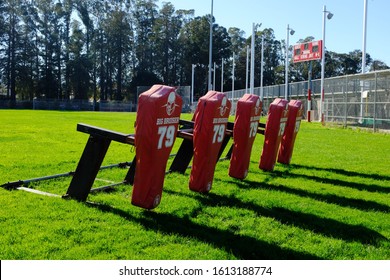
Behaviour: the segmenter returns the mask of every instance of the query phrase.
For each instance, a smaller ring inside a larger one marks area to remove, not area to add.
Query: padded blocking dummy
[[[303,112],[303,106],[301,101],[297,100],[291,100],[288,105],[289,107],[288,119],[286,125],[285,131],[281,141],[278,157],[278,163],[288,164],[290,163],[294,147],[296,137],[299,130],[302,118]]]
[[[165,174],[167,161],[175,141],[182,105],[182,98],[175,93],[175,88],[161,85],[154,85],[151,89],[141,94],[139,98],[135,130],[136,162],[136,169],[135,174],[131,204],[147,209],[154,208],[160,204]]]
[[[260,160],[259,168],[266,171],[272,171],[275,165],[282,136],[283,137],[288,115],[288,101],[280,98],[276,98],[270,105],[266,125],[265,133],[265,137],[262,154]]]
[[[216,164],[218,159],[218,155],[224,138],[231,106],[231,102],[227,99],[226,95],[220,92],[210,91],[207,94],[199,99],[198,105],[194,115],[194,126],[193,137],[194,155],[189,184],[189,188],[194,191],[201,192],[209,192],[211,188]]]
[[[259,97],[253,94],[246,94],[238,100],[237,105],[236,116],[233,131],[234,144],[230,161],[229,172],[229,176],[239,179],[243,179],[247,176],[252,148],[257,133],[262,107],[262,103]]]

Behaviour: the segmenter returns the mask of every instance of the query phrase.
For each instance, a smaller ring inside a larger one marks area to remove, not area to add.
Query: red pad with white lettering
[[[200,98],[198,104],[194,117],[193,146],[194,144],[194,155],[189,184],[189,188],[194,191],[201,192],[209,192],[211,188],[216,164],[218,159],[218,155],[224,138],[231,106],[231,103],[223,93],[214,91],[209,91],[206,95]]]
[[[141,94],[139,98],[135,130],[136,162],[136,167],[132,197],[132,204],[146,209],[154,208],[160,204],[166,168],[167,161],[172,149],[176,136],[182,105],[182,98],[175,93],[175,88],[161,85],[154,85],[151,89]]]
[[[239,179],[243,179],[247,176],[252,148],[257,133],[262,107],[262,103],[259,97],[253,94],[246,94],[238,100],[237,105],[236,116],[233,131],[234,144],[230,161],[229,172],[229,176]]]
[[[268,115],[265,132],[265,137],[262,154],[260,159],[260,163],[259,165],[260,169],[267,171],[272,171],[275,165],[282,136],[283,136],[285,128],[288,115],[288,101],[280,98],[276,98],[270,105]]]
[[[288,119],[286,125],[285,131],[281,141],[278,157],[278,162],[285,164],[290,164],[291,159],[293,152],[296,137],[299,130],[302,118],[303,112],[303,106],[301,101],[297,100],[291,100],[288,105],[289,107]]]

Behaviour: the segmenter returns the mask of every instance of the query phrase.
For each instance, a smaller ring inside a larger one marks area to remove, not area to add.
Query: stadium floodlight
[[[324,4],[323,9],[323,27],[322,34],[323,32],[322,45],[322,51],[321,70],[321,104],[320,108],[319,117],[321,122],[324,123],[324,86],[325,66],[325,36],[326,18],[330,19],[334,16],[331,12],[326,10],[326,6]]]
[[[289,50],[289,35],[293,35],[295,32],[295,30],[291,29],[288,24],[287,27],[286,43],[285,58],[285,99],[288,100],[288,76],[289,58],[289,54],[288,56]]]
[[[252,28],[251,47],[251,56],[250,75],[250,93],[253,94],[254,94],[254,72],[255,54],[255,39],[257,28],[261,26],[261,24],[257,24],[253,23]]]
[[[367,0],[364,0],[364,4],[363,23],[363,36],[362,55],[362,74],[366,73],[366,53],[367,33]],[[358,121],[362,122],[363,120],[364,110],[363,106],[364,98],[364,94],[363,94],[365,90],[364,86],[364,82],[362,85],[361,94],[360,114],[360,120]]]
[[[262,35],[261,48],[261,63],[260,80],[260,98],[262,102],[263,100],[263,85],[264,67],[264,35]]]

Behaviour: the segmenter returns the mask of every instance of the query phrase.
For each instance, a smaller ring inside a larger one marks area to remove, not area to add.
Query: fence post
[[[343,97],[344,105],[344,116],[341,115],[343,121],[343,127],[346,127],[346,121],[347,123],[346,116],[346,105],[345,90],[345,85],[343,85],[342,88]],[[341,114],[341,110],[340,113]]]
[[[378,80],[377,73],[375,73],[375,85],[374,98],[373,119],[373,129],[375,133],[376,129],[376,117],[377,119],[376,112],[377,114],[376,109],[376,104],[377,92]]]
[[[345,128],[346,128],[348,124],[348,120],[347,116],[348,112],[348,78],[346,75],[345,83],[346,81],[345,88],[345,114],[344,112],[345,116]]]

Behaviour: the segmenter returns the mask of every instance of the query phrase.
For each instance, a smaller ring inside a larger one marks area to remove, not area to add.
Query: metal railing
[[[384,70],[360,74],[343,76],[325,79],[324,88],[324,112],[325,122],[339,124],[343,126],[355,126],[371,128],[375,130],[382,129],[390,130],[390,70]],[[97,102],[70,100],[66,101],[52,100],[40,100],[36,99],[32,101],[18,101],[14,104],[12,104],[12,108],[23,109],[63,110],[136,111],[136,103],[116,102]],[[263,114],[266,114],[270,103],[276,98],[285,98],[285,84],[278,85],[263,87]],[[306,118],[307,104],[308,81],[289,83],[289,99],[298,99],[303,102],[305,109],[304,117]],[[312,81],[311,87],[312,91],[312,120],[319,121],[319,109],[321,105],[320,98],[320,79]],[[183,97],[183,112],[193,111],[196,103],[190,104],[190,86],[178,87],[178,93]],[[225,92],[232,103],[233,107],[230,114],[235,115],[236,102],[246,93],[245,89]],[[10,101],[2,100],[0,103],[0,109],[5,108],[10,108]],[[261,88],[254,88],[254,94],[261,96]],[[139,88],[138,91],[140,93],[149,88],[149,87]]]
[[[339,124],[345,126],[355,126],[371,128],[375,130],[382,129],[390,129],[390,70],[384,70],[360,74],[343,76],[325,79],[324,88],[324,108],[325,122]],[[266,114],[270,103],[276,98],[285,98],[285,85],[276,85],[263,88],[263,113]],[[289,83],[289,99],[298,99],[302,101],[305,108],[305,116],[306,118],[307,104],[308,81]],[[318,110],[321,106],[320,95],[320,80],[313,80],[311,85],[312,93],[312,100],[313,120],[318,121],[319,117]],[[237,100],[245,93],[245,90],[239,90],[232,92],[226,92],[233,105],[232,114],[234,114]],[[254,94],[260,95],[260,87],[254,89]]]

